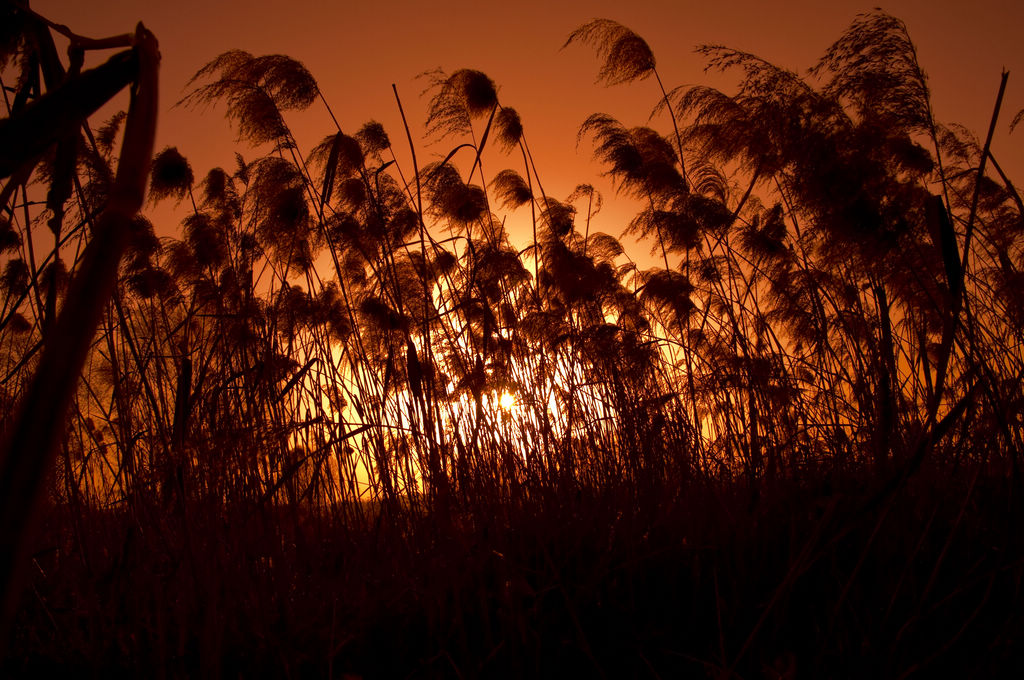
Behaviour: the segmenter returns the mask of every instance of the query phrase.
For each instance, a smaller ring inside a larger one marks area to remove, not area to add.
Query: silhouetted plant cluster
[[[350,134],[336,126],[312,150],[298,148],[287,115],[327,101],[312,75],[293,58],[228,51],[198,71],[182,104],[222,107],[253,155],[200,175],[173,146],[153,158],[149,201],[173,201],[188,211],[177,238],[138,215],[61,441],[51,494],[49,541],[34,558],[41,573],[94,574],[145,593],[162,584],[182,599],[126,602],[106,593],[90,615],[100,630],[118,636],[118,615],[150,630],[149,653],[124,640],[117,644],[173,674],[198,664],[206,673],[248,663],[223,650],[279,625],[295,658],[322,659],[302,639],[319,641],[369,675],[393,661],[369,656],[393,606],[431,675],[481,675],[494,655],[519,660],[509,675],[544,669],[558,653],[539,640],[565,627],[578,662],[598,671],[616,668],[586,616],[625,616],[641,628],[612,627],[650,668],[786,674],[790,656],[827,670],[859,643],[891,655],[863,672],[912,668],[927,655],[921,621],[935,591],[977,596],[974,585],[946,584],[917,559],[944,560],[965,513],[987,484],[1001,500],[1004,480],[1020,483],[1024,209],[987,140],[935,120],[925,77],[903,23],[879,10],[859,17],[806,76],[787,71],[751,54],[720,46],[700,47],[709,68],[737,76],[733,94],[702,85],[666,90],[644,39],[612,20],[580,26],[566,41],[595,48],[601,83],[622,85],[655,75],[669,134],[593,114],[578,135],[639,212],[621,231],[652,247],[647,269],[626,254],[617,237],[591,229],[604,198],[586,183],[562,199],[546,194],[528,145],[528,127],[485,74],[471,70],[429,73],[428,137],[450,151],[442,160],[419,165],[407,124],[412,166],[399,164],[389,134],[375,121]],[[112,190],[125,115],[120,113],[94,130],[86,123],[44,154],[35,178],[13,174],[4,186],[0,223],[0,401],[9,430],[73,271]],[[326,615],[303,586],[389,569],[417,571],[423,610],[464,616],[446,633],[379,580],[334,591]],[[907,560],[883,616],[869,620],[899,638],[857,637],[861,568],[866,557]],[[41,55],[14,30],[0,42],[9,114],[37,95]],[[829,629],[827,648],[772,655],[801,615]],[[650,603],[661,597],[718,616],[717,628],[661,618]],[[616,582],[674,584],[674,563],[691,570],[692,591],[639,592],[629,605]],[[985,553],[965,573],[990,589],[1021,570]],[[833,597],[823,619],[802,611],[801,574]],[[890,512],[932,513],[920,535],[884,523]],[[71,586],[46,584],[42,612],[74,599]],[[531,228],[528,247],[519,251],[504,227],[513,214]],[[922,479],[942,479],[961,511],[920,490]],[[415,564],[422,558],[465,561],[461,585],[439,563]],[[657,639],[660,629],[695,636],[689,649]],[[259,625],[219,631],[228,610]],[[982,505],[967,520],[981,530],[992,508]],[[46,640],[21,638],[28,656],[46,649]],[[782,584],[754,579],[759,562]],[[824,555],[853,569],[829,572]],[[427,659],[434,638],[448,656]],[[779,535],[756,534],[754,516]],[[702,558],[701,539],[722,551]],[[891,550],[918,539],[913,555]],[[449,602],[479,592],[483,602]],[[928,533],[935,520],[949,536]]]

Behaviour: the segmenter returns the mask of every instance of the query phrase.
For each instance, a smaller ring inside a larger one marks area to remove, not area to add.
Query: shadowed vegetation
[[[30,569],[4,662],[14,677],[72,668],[161,677],[271,674],[287,677],[906,677],[919,674],[1000,675],[1022,667],[1024,547],[1015,528],[1020,519],[1023,203],[987,140],[935,119],[923,70],[903,22],[876,10],[860,16],[805,76],[721,45],[698,48],[709,67],[736,76],[731,94],[704,85],[665,89],[646,41],[617,22],[595,19],[566,41],[596,50],[600,83],[620,86],[655,75],[659,89],[652,120],[664,121],[668,134],[594,113],[583,122],[578,137],[638,211],[617,237],[594,229],[604,198],[586,183],[564,198],[547,195],[529,148],[529,127],[479,70],[429,73],[428,138],[442,144],[444,158],[420,164],[408,125],[395,140],[373,120],[354,132],[335,127],[312,149],[300,149],[288,125],[290,112],[329,104],[310,73],[291,58],[228,51],[197,72],[183,105],[223,109],[246,146],[233,167],[199,172],[172,146],[153,158],[148,200],[174,202],[186,214],[176,235],[132,215],[115,287],[98,301],[99,326],[73,394],[25,563]],[[6,166],[0,211],[0,402],[9,439],[34,374],[45,371],[54,315],[79,289],[79,273],[127,158],[113,150],[130,137],[124,113],[90,124],[93,107],[24,153],[40,159],[35,171]],[[7,3],[0,45],[9,130],[25,106],[45,106],[39,80],[49,58],[27,35],[52,29]],[[504,225],[511,214],[531,225],[526,248],[514,244]],[[651,257],[629,256],[618,239],[627,234],[651,248]],[[399,164],[392,147],[400,138],[412,147],[412,165]],[[998,125],[1005,74],[991,121]]]

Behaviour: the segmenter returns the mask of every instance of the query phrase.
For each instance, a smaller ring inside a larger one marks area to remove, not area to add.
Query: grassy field
[[[879,10],[859,17],[805,78],[721,45],[701,48],[709,67],[736,74],[736,91],[663,85],[647,43],[619,23],[596,19],[568,35],[567,47],[594,49],[607,85],[655,77],[663,97],[651,103],[667,130],[631,126],[597,113],[585,120],[579,136],[638,213],[622,230],[651,249],[646,259],[590,226],[605,199],[584,183],[568,197],[549,197],[529,149],[529,128],[483,72],[434,73],[429,92],[428,140],[451,150],[443,161],[419,165],[410,128],[388,132],[372,121],[353,133],[330,129],[314,149],[299,149],[287,121],[294,112],[329,103],[310,72],[292,58],[227,51],[195,75],[185,105],[220,105],[245,143],[235,167],[198,174],[173,147],[151,153],[157,47],[145,28],[113,45],[70,40],[79,49],[126,48],[96,69],[64,72],[46,22],[6,2],[0,56],[8,117],[0,123],[0,147],[12,149],[0,169],[0,401],[5,440],[0,470],[6,637],[1,668],[13,678],[72,672],[105,677],[712,677],[716,678],[1011,677],[1024,672],[1024,548],[1021,533],[1024,205],[990,145],[1007,81],[1004,74],[986,140],[937,119],[905,24]],[[143,217],[142,188],[149,167],[148,206],[173,200],[188,213],[174,239]],[[96,125],[91,113],[124,86],[133,91],[131,110]],[[513,213],[531,226],[528,247],[514,247],[504,224]],[[412,167],[398,164],[391,142],[412,150]]]

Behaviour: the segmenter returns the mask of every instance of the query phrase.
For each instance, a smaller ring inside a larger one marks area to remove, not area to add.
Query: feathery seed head
[[[506,152],[511,152],[520,142],[523,132],[522,124],[518,114],[513,108],[503,107],[497,112],[494,122],[495,139],[499,146]]]
[[[609,85],[624,83],[645,79],[654,72],[656,63],[653,52],[644,40],[630,29],[614,21],[606,19],[595,19],[573,31],[563,45],[563,49],[572,43],[578,41],[592,47],[603,62],[599,71],[597,81]]]
[[[509,168],[498,173],[492,181],[491,185],[496,197],[502,206],[508,208],[517,208],[529,202],[532,198],[532,192],[528,184],[519,173]]]
[[[227,107],[227,115],[238,127],[239,137],[255,145],[272,142],[279,148],[287,148],[293,145],[288,129],[281,114],[282,110],[303,110],[313,103],[320,94],[316,81],[300,62],[283,55],[254,56],[241,50],[234,50],[224,53],[204,66],[190,81],[190,85],[203,80],[211,80],[206,85],[198,86],[178,103],[189,105],[209,105],[223,100]]]
[[[121,129],[127,116],[126,112],[122,110],[117,112],[98,129],[95,136],[98,148],[106,155],[112,150],[116,136]]]
[[[545,202],[540,215],[543,226],[554,236],[559,238],[565,236],[571,232],[574,226],[575,209],[572,205],[558,201],[549,197]]]
[[[186,158],[179,153],[176,147],[169,146],[154,157],[151,169],[150,190],[150,200],[155,203],[169,197],[179,201],[183,199],[193,184],[194,178],[192,169]]]
[[[0,254],[7,252],[14,252],[18,250],[22,243],[22,239],[20,235],[7,217],[0,216]]]
[[[425,74],[432,82],[425,92],[435,91],[429,103],[426,125],[428,137],[438,133],[442,139],[450,135],[466,133],[471,129],[471,119],[490,114],[498,103],[496,87],[492,80],[482,72],[469,69],[461,69],[449,76],[440,70]]]
[[[595,189],[591,184],[578,184],[567,199],[567,203],[574,203],[579,200],[586,199],[588,202],[589,213],[592,218],[599,213],[603,205],[603,195]]]
[[[228,245],[226,236],[209,213],[202,212],[189,215],[183,222],[186,241],[190,247],[198,264],[203,267],[210,266],[216,267],[225,262],[228,256]]]
[[[390,140],[382,124],[376,121],[369,121],[363,125],[356,134],[356,137],[362,146],[364,153],[369,154],[378,154],[390,147]]]
[[[30,272],[27,263],[21,258],[15,258],[8,261],[0,278],[0,284],[11,296],[15,297],[19,296],[27,290],[30,279]]]
[[[486,193],[481,187],[463,182],[457,170],[451,164],[439,165],[434,164],[424,168],[423,172],[427,178],[424,187],[427,190],[431,205],[431,211],[438,216],[449,219],[459,225],[466,225],[482,219],[488,210]]]
[[[158,254],[162,249],[162,244],[156,235],[154,226],[151,221],[141,215],[136,215],[131,221],[130,242],[128,252],[132,257],[149,259]]]

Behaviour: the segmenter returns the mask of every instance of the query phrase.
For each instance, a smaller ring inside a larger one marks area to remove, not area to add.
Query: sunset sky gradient
[[[781,3],[746,0],[701,4],[661,0],[474,3],[463,0],[431,2],[330,2],[254,0],[243,3],[185,0],[145,3],[120,0],[32,0],[34,10],[91,38],[129,32],[140,19],[159,37],[162,55],[162,110],[156,148],[174,144],[191,162],[198,178],[217,165],[233,167],[235,149],[252,158],[258,154],[239,145],[220,108],[198,111],[173,106],[185,94],[187,81],[201,66],[228,49],[239,48],[257,55],[281,53],[302,61],[316,78],[345,131],[352,133],[371,118],[383,122],[404,168],[409,168],[407,144],[391,88],[393,82],[402,96],[416,142],[421,143],[427,99],[420,96],[427,83],[416,75],[438,67],[450,72],[463,67],[482,70],[498,84],[501,104],[518,109],[547,193],[564,199],[578,183],[592,183],[605,194],[606,208],[595,228],[619,235],[630,212],[624,201],[614,201],[611,185],[603,179],[586,143],[577,148],[576,137],[580,123],[594,111],[612,114],[629,126],[645,124],[659,96],[654,79],[609,89],[595,84],[599,60],[582,44],[560,49],[570,31],[596,16],[616,20],[640,34],[652,47],[665,85],[711,84],[729,91],[729,80],[703,71],[704,63],[693,47],[713,42],[748,51],[782,66],[804,73],[869,3],[846,0],[828,3],[804,0]],[[939,121],[961,123],[983,138],[990,117],[1002,68],[1012,73],[993,153],[1012,178],[1024,177],[1024,129],[1009,135],[1009,121],[1024,105],[1024,57],[1019,30],[1024,24],[1024,3],[1017,0],[945,1],[901,0],[882,7],[906,22],[932,86],[934,107]],[[304,153],[334,130],[322,107],[314,105],[312,112],[289,119]],[[418,148],[420,164],[441,159],[457,142],[450,141]],[[485,168],[490,175],[518,163],[492,153]],[[668,120],[655,118],[650,125],[667,132]],[[177,225],[157,224],[160,233],[174,233]]]

